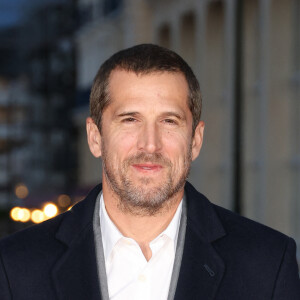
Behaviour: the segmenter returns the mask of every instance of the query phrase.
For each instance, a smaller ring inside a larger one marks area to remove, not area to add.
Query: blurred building
[[[73,0],[60,1],[51,0],[40,3],[28,2],[24,16],[24,20],[20,21],[18,26],[11,27],[0,32],[0,148],[0,236],[22,227],[11,223],[7,223],[9,209],[14,206],[21,206],[39,208],[46,202],[50,201],[59,202],[59,196],[68,193],[73,190],[76,179],[76,133],[74,129],[71,112],[74,106],[75,92],[75,54],[73,42],[73,35],[76,25],[75,5]]]
[[[86,186],[100,181],[100,167],[90,155],[86,144],[84,122],[88,112],[88,99],[92,81],[101,63],[109,56],[118,50],[140,43],[156,43],[170,48],[181,54],[190,64],[199,78],[203,94],[203,119],[206,123],[204,145],[200,157],[193,165],[190,177],[190,181],[214,202],[237,211],[246,216],[268,225],[294,237],[300,243],[300,59],[300,0],[222,0],[157,1],[141,0],[106,1],[102,0],[78,0],[78,8],[81,25],[76,34],[77,62],[77,109],[74,115],[79,133],[78,147],[79,155],[79,183]]]
[[[0,236],[5,232],[10,230],[7,222],[2,222],[2,219],[14,202],[20,204],[21,199],[18,200],[14,193],[15,187],[19,184],[23,182],[25,174],[27,170],[27,161],[29,154],[27,146],[28,138],[28,121],[27,117],[28,101],[28,94],[26,88],[26,83],[19,80],[10,81],[10,80],[2,78],[0,81],[0,215]]]
[[[32,8],[27,17],[26,22],[23,27],[23,59],[26,63],[26,72],[29,82],[29,90],[31,99],[29,124],[30,130],[30,152],[35,155],[30,156],[29,166],[28,181],[32,190],[40,197],[51,191],[57,192],[70,188],[76,178],[75,176],[74,133],[72,122],[71,110],[74,102],[75,76],[75,57],[72,36],[75,27],[74,16],[74,6],[72,1],[48,1],[48,3]]]
[[[17,42],[18,32],[19,28],[16,26],[0,29],[0,123],[0,236],[9,231],[13,230],[7,221],[8,217],[8,212],[15,198],[14,193],[15,186],[23,182],[24,176],[26,169],[26,161],[28,157],[28,153],[26,146],[28,139],[28,121],[27,114],[29,98],[26,79],[18,76],[22,67],[22,63],[20,59]]]

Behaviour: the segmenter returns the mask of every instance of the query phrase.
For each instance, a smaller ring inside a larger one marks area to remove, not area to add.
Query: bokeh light
[[[66,194],[62,194],[60,195],[59,195],[57,200],[59,205],[62,207],[67,207],[69,206],[71,202],[71,198],[67,195]]]
[[[20,221],[23,222],[28,222],[30,219],[30,213],[29,209],[25,208],[23,208],[19,210],[18,215]]]
[[[57,215],[58,211],[57,207],[56,205],[52,203],[49,203],[44,206],[43,211],[45,215],[47,218],[51,218]]]
[[[39,210],[40,209],[36,209],[34,210],[33,210],[31,214],[31,218],[32,222],[36,223],[40,223],[44,221],[46,218],[46,217],[43,211]]]
[[[28,222],[30,219],[30,213],[29,209],[25,208],[15,207],[11,209],[10,214],[11,219],[15,221]]]
[[[29,193],[29,191],[26,185],[22,183],[20,183],[15,186],[15,194],[19,199],[23,199],[27,197]]]
[[[19,211],[22,209],[19,207],[15,207],[11,209],[10,214],[11,219],[15,221],[19,221]]]

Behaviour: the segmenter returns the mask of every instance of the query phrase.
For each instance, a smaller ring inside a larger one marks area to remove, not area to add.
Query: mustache
[[[130,157],[126,160],[126,164],[128,165],[135,164],[139,164],[149,162],[154,164],[158,164],[164,166],[171,166],[172,164],[170,160],[166,158],[160,153],[147,154],[147,153],[142,152],[140,153],[139,153]]]

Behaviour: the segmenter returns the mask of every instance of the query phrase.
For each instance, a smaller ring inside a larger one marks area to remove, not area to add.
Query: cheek
[[[188,154],[190,142],[185,136],[172,134],[173,135],[169,135],[169,137],[164,139],[164,153],[165,151],[167,157],[171,160],[173,164],[176,169],[180,168],[186,159],[187,154]]]
[[[133,150],[136,144],[136,137],[135,135],[131,133],[127,134],[117,133],[119,134],[111,134],[110,138],[110,142],[109,151],[111,151],[110,155],[116,156],[121,160],[127,157]]]
[[[168,131],[163,134],[163,143],[165,148],[172,152],[178,152],[182,154],[183,155],[187,149],[188,149],[191,142],[191,138],[184,132],[176,132]]]

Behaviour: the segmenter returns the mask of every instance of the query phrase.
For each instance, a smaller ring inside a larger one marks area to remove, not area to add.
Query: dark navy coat
[[[269,299],[284,300],[300,300],[300,285],[298,269],[295,254],[295,242],[290,238],[278,232],[219,207],[210,202],[187,182],[185,189],[187,201],[187,225],[183,257],[175,296],[175,300],[199,300],[203,299],[232,300],[265,300]],[[41,224],[33,226],[8,237],[0,241],[0,300],[30,300],[56,299],[69,300],[97,300],[101,299],[96,259],[93,230],[93,215],[96,198],[102,187],[98,186],[89,193],[86,199],[76,205],[69,211]]]

